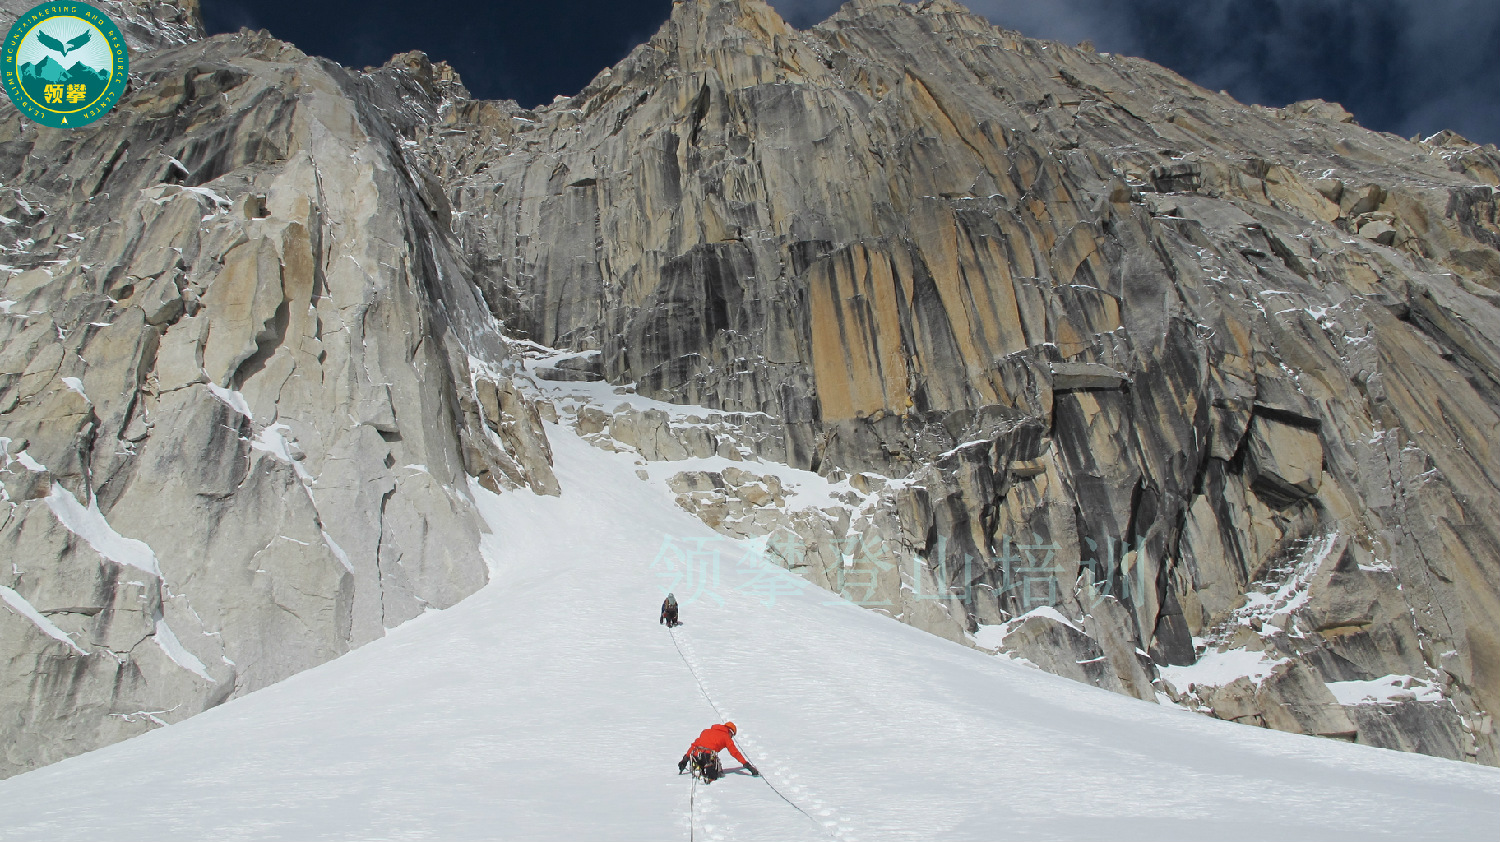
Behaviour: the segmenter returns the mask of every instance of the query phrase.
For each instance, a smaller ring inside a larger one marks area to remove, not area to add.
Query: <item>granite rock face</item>
[[[794,31],[760,0],[682,0],[658,34],[574,96],[535,110],[471,99],[452,70],[415,52],[361,72],[341,68],[256,32],[200,39],[193,6],[119,2],[136,47],[131,87],[118,111],[86,129],[60,133],[0,114],[0,560],[0,726],[8,775],[168,723],[336,656],[430,607],[448,606],[485,582],[474,495],[520,488],[558,494],[543,419],[606,447],[637,452],[645,479],[677,461],[664,480],[683,506],[726,535],[775,541],[777,562],[819,585],[920,627],[1099,686],[1249,724],[1497,764],[1492,714],[1500,704],[1500,152],[1445,132],[1417,142],[1363,130],[1336,104],[1248,107],[1143,61],[1029,39],[991,26],[949,0],[856,0],[811,31]],[[695,409],[599,401],[614,389]],[[817,478],[826,493],[801,497],[783,477]]]
[[[337,656],[427,609],[452,605],[487,581],[470,477],[485,487],[558,491],[536,409],[511,383],[508,348],[471,282],[452,237],[443,192],[410,156],[402,126],[433,120],[447,92],[402,61],[364,74],[351,73],[256,32],[197,41],[195,9],[118,3],[143,30],[128,93],[116,111],[84,130],[39,129],[8,106],[0,121],[0,312],[0,596],[0,776],[15,773],[169,723]]]
[[[1143,61],[1031,40],[993,27],[950,1],[857,0],[811,31],[794,31],[759,0],[688,0],[653,39],[574,96],[530,112],[495,102],[459,104],[420,137],[422,155],[447,190],[459,237],[491,309],[514,333],[551,348],[597,352],[606,378],[662,400],[775,419],[764,457],[825,474],[899,478],[879,507],[890,516],[832,525],[878,536],[896,562],[874,572],[887,593],[909,590],[912,560],[946,579],[934,628],[956,623],[970,634],[1048,606],[1077,627],[1050,630],[1042,617],[1007,636],[1018,657],[1146,698],[1189,698],[1162,673],[1241,650],[1289,664],[1233,698],[1196,681],[1189,706],[1273,727],[1498,762],[1488,716],[1500,702],[1500,414],[1500,154],[1447,133],[1416,142],[1361,129],[1340,106],[1311,100],[1279,110],[1245,106]],[[1392,675],[1441,685],[1430,716],[1352,717],[1325,687]],[[726,479],[684,478],[683,504],[734,535],[755,521]],[[695,446],[625,422],[620,437],[651,459],[685,459]],[[809,578],[828,583],[837,571],[809,554]]]

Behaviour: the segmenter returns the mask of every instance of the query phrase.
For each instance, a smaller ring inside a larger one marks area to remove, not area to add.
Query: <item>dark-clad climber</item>
[[[678,602],[673,594],[669,593],[662,604],[661,613],[659,623],[664,624],[671,628],[681,624],[678,618],[679,608]]]
[[[733,721],[714,725],[703,731],[690,747],[678,764],[679,775],[691,767],[692,773],[709,784],[724,775],[718,753],[727,748],[732,756],[742,764],[754,776],[759,776],[759,770],[744,757],[735,744],[733,738],[738,731]]]

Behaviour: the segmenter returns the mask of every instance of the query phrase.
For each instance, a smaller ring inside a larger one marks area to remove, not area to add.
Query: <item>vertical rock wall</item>
[[[534,112],[482,103],[453,109],[422,148],[457,212],[456,228],[491,307],[515,330],[544,345],[601,352],[606,377],[668,400],[773,416],[782,426],[775,455],[798,467],[909,478],[890,498],[904,551],[921,560],[971,559],[948,567],[968,630],[1009,623],[1034,606],[1013,577],[1018,546],[1042,547],[1058,593],[1046,602],[1110,654],[1112,685],[1260,724],[1411,748],[1379,733],[1427,732],[1433,753],[1497,761],[1488,715],[1500,701],[1500,534],[1500,462],[1489,446],[1500,421],[1500,255],[1496,221],[1500,155],[1447,133],[1418,143],[1359,129],[1338,106],[1247,107],[1142,61],[1026,39],[991,26],[947,0],[911,4],[858,0],[809,32],[793,31],[759,0],[681,2],[658,34],[575,96]],[[1444,688],[1425,725],[1355,727],[1330,686],[1407,675]],[[1218,703],[1161,673],[1237,647],[1289,665],[1256,700]],[[1029,652],[1016,636],[1007,647],[1037,663],[1098,660],[1040,631]]]
[[[486,582],[469,475],[494,490],[524,485],[556,493],[536,412],[510,385],[508,351],[454,247],[444,195],[412,159],[402,131],[434,114],[452,85],[412,56],[361,77],[254,32],[136,52],[130,91],[115,112],[87,129],[39,129],[7,107],[0,125],[0,484],[0,713],[0,775],[15,773],[177,720],[340,655],[429,608],[450,606]]]

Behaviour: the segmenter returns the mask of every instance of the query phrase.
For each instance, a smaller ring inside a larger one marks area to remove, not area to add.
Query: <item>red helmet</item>
[[[732,736],[737,734],[737,728],[735,724],[731,721],[729,722],[725,722],[724,724]]]

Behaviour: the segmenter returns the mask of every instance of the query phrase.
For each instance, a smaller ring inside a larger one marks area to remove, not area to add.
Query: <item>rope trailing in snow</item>
[[[695,796],[697,780],[697,775],[693,776],[690,791],[690,842],[694,842],[695,838]]]
[[[678,642],[675,631],[669,626],[668,631],[679,654],[705,699],[718,715],[719,711]],[[690,842],[695,842],[695,800],[696,786],[698,782],[698,776],[693,774],[690,792]]]
[[[759,777],[780,798],[812,821],[826,834],[835,839],[837,838],[824,824],[789,799],[783,794],[763,776]]]
[[[668,631],[679,654],[705,699],[719,716],[721,720],[724,718],[693,666],[686,656],[677,640],[675,631],[669,627]],[[785,796],[767,779],[762,774],[759,778],[781,799],[815,824],[821,830],[831,838],[838,839],[824,824]],[[694,801],[697,779],[695,774],[690,795],[690,842],[693,842],[694,816]]]
[[[687,658],[678,642],[675,631],[669,627],[669,633],[680,656],[692,675],[701,693],[722,721],[725,717],[714,702],[692,664]]]

